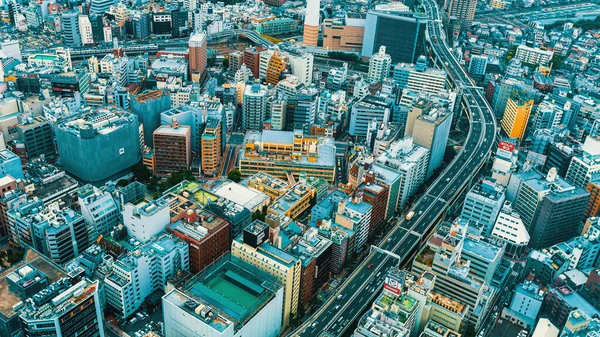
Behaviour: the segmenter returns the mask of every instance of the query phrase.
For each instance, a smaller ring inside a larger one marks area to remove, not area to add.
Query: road
[[[386,271],[391,267],[408,263],[420,246],[461,191],[470,184],[486,161],[495,142],[496,132],[496,122],[493,112],[486,101],[481,88],[475,87],[474,83],[452,54],[445,40],[439,7],[433,0],[424,0],[423,4],[427,13],[432,20],[428,23],[427,38],[435,55],[444,65],[454,85],[462,91],[462,103],[469,114],[470,128],[463,148],[429,188],[423,197],[418,200],[411,210],[416,213],[411,220],[400,219],[381,242],[380,246],[372,251],[344,282],[333,296],[299,327],[290,334],[294,336],[317,336],[325,332],[337,336],[341,336],[364,309],[369,306],[383,284]]]

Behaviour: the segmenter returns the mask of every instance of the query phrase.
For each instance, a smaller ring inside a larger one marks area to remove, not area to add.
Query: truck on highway
[[[406,220],[410,220],[412,219],[414,215],[414,211],[410,211],[406,216],[406,218],[405,216]]]

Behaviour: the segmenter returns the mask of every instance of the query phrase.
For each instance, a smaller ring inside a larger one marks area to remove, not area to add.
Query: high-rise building
[[[267,84],[276,85],[280,81],[283,74],[286,69],[288,64],[288,60],[287,56],[281,54],[279,49],[275,49],[272,56],[270,58],[266,70],[266,75],[265,79]]]
[[[170,222],[170,211],[168,203],[165,199],[159,199],[148,202],[142,202],[138,204],[134,204],[130,202],[124,205],[122,214],[123,218],[123,224],[129,235],[133,241],[146,242],[156,235],[164,231]]]
[[[535,172],[529,177],[521,181],[516,200],[514,204],[531,236],[530,247],[541,249],[572,238],[579,233],[579,227],[589,199],[589,194],[583,189],[574,186],[557,176],[556,169],[552,168],[545,178],[539,173]]]
[[[161,126],[155,130],[153,135],[154,143],[154,173],[158,176],[166,176],[174,172],[186,171],[190,166],[192,158],[191,135],[191,130],[190,126],[184,125],[180,125],[176,119],[173,119],[171,126]]]
[[[379,4],[372,10],[367,13],[362,50],[362,55],[363,59],[369,58],[378,51],[379,46],[387,46],[386,51],[391,57],[394,63],[402,62],[409,63],[415,63],[420,55],[426,55],[425,48],[425,36],[427,16],[421,13],[412,13],[408,7],[399,1],[385,4]]]
[[[20,322],[23,330],[23,335],[28,337],[44,335],[61,336],[90,336],[105,337],[104,329],[103,304],[99,293],[100,287],[99,281],[82,280],[76,283],[67,278],[63,278],[56,282],[51,284],[46,288],[22,303],[19,313]]]
[[[388,123],[392,107],[390,102],[381,97],[368,95],[358,102],[353,105],[350,116],[350,124],[348,133],[353,136],[362,137],[366,137],[368,133],[369,124],[375,120],[379,123]]]
[[[126,235],[123,240],[118,240],[113,237],[104,238],[111,246],[124,252],[113,263],[112,272],[104,277],[104,288],[107,306],[113,309],[117,316],[124,319],[128,318],[137,311],[152,292],[163,289],[168,279],[174,276],[180,271],[189,271],[189,265],[188,244],[181,240],[169,234],[159,234],[147,243],[138,243],[135,239],[129,240]]]
[[[361,253],[368,238],[372,213],[373,206],[363,201],[362,196],[360,192],[350,200],[342,199],[338,201],[337,211],[335,215],[335,223],[340,225],[355,232],[356,234],[354,245],[354,248],[357,253]]]
[[[482,235],[486,237],[490,236],[496,222],[498,215],[504,204],[505,197],[504,192],[504,188],[496,183],[495,179],[491,178],[486,178],[475,184],[467,194],[462,208],[461,217],[466,219],[475,221],[483,226]]]
[[[267,93],[265,89],[262,89],[259,83],[255,83],[247,86],[243,95],[242,110],[242,127],[246,130],[262,130],[266,118],[267,108]]]
[[[599,178],[593,179],[589,182],[586,191],[590,194],[590,198],[583,218],[596,217],[600,215],[600,176]]]
[[[500,239],[506,243],[505,250],[505,254],[509,259],[520,260],[526,258],[527,248],[530,240],[530,236],[519,214],[513,210],[510,202],[506,200],[495,222],[491,235],[492,238]]]
[[[302,269],[302,263],[300,259],[289,254],[275,247],[269,242],[270,236],[270,226],[259,220],[255,220],[253,223],[244,229],[243,234],[234,239],[231,249],[232,255],[239,258],[244,261],[253,265],[278,278],[283,286],[284,291],[283,300],[283,306],[282,327],[287,327],[292,317],[297,314],[300,294],[300,288]]]
[[[360,52],[362,49],[364,35],[366,20],[366,13],[347,12],[344,18],[328,18],[323,20],[322,30],[323,36],[323,48],[330,50],[340,50],[354,52]]]
[[[288,98],[285,105],[286,107],[285,119],[286,123],[286,130],[292,130],[301,129],[307,135],[311,126],[315,123],[318,112],[319,100],[320,98],[318,90],[312,89],[304,89]]]
[[[64,37],[64,43],[69,46],[73,46],[77,47],[82,45],[81,36],[79,28],[79,13],[75,10],[71,10],[62,13],[61,18],[62,25],[61,30]]]
[[[587,188],[589,182],[593,179],[600,175],[600,137],[592,137],[588,136],[585,141],[582,147],[582,153],[572,158],[572,159],[566,174],[565,179],[574,185],[581,188]]]
[[[451,127],[453,114],[451,110],[442,106],[437,106],[425,100],[416,102],[417,108],[413,107],[413,111],[409,115],[413,124],[411,135],[405,132],[405,136],[411,136],[414,140],[415,144],[429,149],[430,154],[426,178],[431,177],[435,171],[441,167],[444,157]],[[414,123],[411,119],[414,118]]]
[[[526,129],[533,106],[533,100],[528,97],[525,97],[518,92],[514,92],[508,99],[501,123],[502,131],[510,138],[516,138],[520,140],[524,138]]]
[[[88,182],[101,181],[129,168],[141,159],[141,132],[138,120],[136,116],[114,106],[107,106],[95,109],[88,113],[71,116],[60,120],[55,126],[56,138],[61,165],[67,171]]]
[[[191,77],[193,81],[198,82],[202,76],[206,68],[207,62],[207,34],[203,32],[196,32],[190,36],[189,43],[189,66]]]
[[[476,9],[477,1],[475,0],[451,0],[447,6],[447,12],[449,17],[455,17],[461,21],[472,21],[474,18]]]
[[[89,11],[90,11],[90,14],[94,14],[97,15],[102,16],[108,11],[109,11],[110,7],[115,4],[115,0],[92,0],[91,3]]]
[[[383,79],[389,77],[391,66],[392,59],[390,55],[386,53],[386,46],[382,45],[379,49],[378,53],[372,55],[369,61],[368,80],[370,83],[383,82]]]
[[[219,175],[220,163],[221,163],[222,149],[223,141],[221,137],[222,133],[222,126],[220,121],[213,118],[209,118],[205,127],[205,129],[201,138],[201,168],[203,176],[215,177]]]
[[[425,180],[427,172],[427,168],[429,161],[429,150],[414,143],[413,137],[406,137],[391,144],[389,149],[378,158],[377,162],[390,168],[400,174],[401,178],[401,182],[398,193],[399,198],[397,208],[403,209],[409,199],[417,190]]]
[[[420,55],[415,64],[398,63],[394,68],[393,73],[393,80],[399,85],[400,89],[407,89],[414,91],[435,94],[442,92],[445,88],[447,75],[446,71],[430,67],[428,67],[427,59],[424,55]]]
[[[230,228],[229,223],[222,218],[203,210],[193,210],[189,209],[186,213],[183,218],[168,226],[168,231],[187,243],[189,247],[189,258],[190,272],[196,274],[202,271],[230,250]]]
[[[139,122],[143,125],[144,137],[145,144],[153,148],[153,136],[154,132],[161,124],[161,113],[170,109],[171,107],[170,95],[168,91],[156,90],[151,90],[135,96],[131,96],[130,103],[131,109],[138,117]]]
[[[318,40],[320,21],[320,0],[307,0],[306,11],[304,23],[303,44],[311,46],[317,46]]]
[[[488,55],[472,55],[469,63],[468,72],[474,80],[480,81],[484,78],[486,71],[488,63]]]
[[[93,236],[89,236],[91,240],[95,240],[100,235],[107,236],[114,227],[122,223],[122,217],[119,206],[111,194],[104,189],[99,189],[88,184],[80,188],[77,193],[79,206],[84,219],[91,228],[90,231]]]
[[[85,46],[86,45],[93,45],[94,43],[92,28],[92,25],[88,16],[86,15],[79,15],[78,20],[79,29],[81,44]]]
[[[515,58],[521,60],[522,62],[537,65],[548,65],[553,58],[554,52],[552,51],[529,47],[524,45],[519,45],[517,49],[515,54]]]
[[[247,336],[280,336],[282,329],[282,321],[284,289],[278,277],[236,257],[227,254],[218,260],[205,271],[195,276],[179,289],[173,289],[163,296],[162,303],[164,318],[164,329],[165,337],[182,337],[205,336],[222,337]]]

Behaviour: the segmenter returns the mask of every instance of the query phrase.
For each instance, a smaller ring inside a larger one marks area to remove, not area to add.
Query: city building
[[[230,250],[230,227],[228,222],[221,218],[213,214],[206,211],[189,209],[186,213],[183,218],[175,222],[168,227],[168,231],[187,243],[189,248],[189,265],[191,273],[196,274],[200,272],[223,256],[223,255]]]
[[[482,235],[489,238],[494,228],[498,215],[503,207],[505,198],[503,186],[496,183],[495,179],[491,178],[486,178],[481,180],[470,189],[465,198],[461,214],[462,218],[475,221],[479,223],[483,226]]]
[[[427,169],[429,161],[429,150],[414,143],[413,137],[406,137],[395,142],[377,159],[377,163],[388,167],[401,175],[401,182],[399,188],[396,209],[403,209],[409,199],[417,190],[426,179]]]
[[[572,158],[572,159],[566,174],[565,179],[570,182],[575,186],[585,189],[590,181],[597,176],[600,175],[600,138],[595,138],[588,136],[585,141],[582,147],[582,153]]]
[[[556,169],[551,169],[545,177],[536,172],[522,180],[518,192],[515,203],[515,209],[520,215],[531,236],[530,246],[539,249],[568,240],[579,233],[579,225],[582,219],[590,196],[584,189],[574,186],[557,176]]]
[[[10,176],[15,179],[24,179],[24,174],[20,158],[12,152],[7,149],[2,149],[4,150],[0,150],[0,175],[5,176]]]
[[[245,228],[242,235],[234,239],[231,249],[232,255],[259,268],[264,271],[278,278],[283,286],[284,291],[283,298],[282,328],[288,327],[291,318],[297,314],[300,294],[300,288],[302,269],[302,263],[300,259],[289,254],[275,247],[269,242],[270,234],[270,227],[259,220],[255,220],[252,224]]]
[[[391,57],[394,63],[402,62],[409,63],[415,63],[420,55],[425,55],[425,36],[427,16],[421,13],[413,13],[405,4],[398,2],[383,4],[377,4],[374,9],[368,11],[367,14],[361,55],[364,59],[369,58],[378,50],[379,46],[386,46],[386,51]]]
[[[122,223],[122,218],[119,206],[111,194],[105,189],[99,189],[88,184],[78,189],[77,196],[78,203],[84,220],[93,228],[91,240],[95,240],[98,235],[107,236],[113,228]]]
[[[106,106],[95,109],[88,113],[76,115],[62,119],[55,125],[56,140],[60,157],[60,164],[65,170],[86,181],[91,182],[102,181],[113,176],[137,163],[141,157],[141,132],[138,120],[136,116],[114,106]]]
[[[135,95],[130,96],[130,104],[132,112],[137,115],[139,122],[143,125],[144,137],[144,143],[153,148],[153,136],[154,132],[161,124],[161,113],[170,109],[171,107],[170,93],[168,91],[156,90],[150,90],[134,96]]]
[[[407,89],[412,91],[436,94],[442,92],[445,88],[447,75],[446,71],[438,69],[432,67],[428,67],[427,59],[424,55],[420,55],[415,64],[399,63],[395,65],[393,72],[393,80],[399,85],[400,89]]]
[[[390,55],[386,53],[386,46],[382,45],[379,49],[378,53],[372,55],[369,61],[368,80],[370,83],[383,82],[383,79],[389,77],[391,66],[392,59]]]
[[[353,105],[350,115],[350,123],[348,131],[350,135],[360,137],[366,137],[368,133],[369,125],[371,123],[375,120],[379,123],[387,123],[389,120],[391,112],[391,104],[383,98],[369,95],[367,95],[358,102]]]
[[[590,198],[584,216],[584,218],[596,217],[600,215],[600,178],[596,178],[598,179],[591,180],[588,184],[586,191],[590,194]]]
[[[301,130],[292,132],[284,131],[265,130],[261,132],[246,132],[243,148],[239,156],[239,168],[243,176],[250,176],[260,172],[264,172],[281,179],[289,179],[288,172],[296,179],[305,171],[309,177],[323,178],[329,182],[334,181],[335,167],[335,152],[333,139],[324,137],[304,136]]]
[[[317,46],[318,40],[320,21],[320,0],[308,0],[306,6],[306,12],[304,22],[303,44],[310,46]]]
[[[330,50],[338,50],[354,52],[361,52],[362,48],[366,21],[366,13],[346,12],[344,18],[327,18],[323,20],[322,28],[323,42],[323,48]]]
[[[170,222],[170,212],[168,203],[163,199],[159,199],[148,202],[143,202],[135,204],[128,203],[123,206],[123,223],[129,236],[133,239],[140,242],[146,242],[156,235],[164,231]]]
[[[311,201],[315,196],[315,190],[301,183],[297,183],[292,186],[282,195],[274,200],[267,210],[267,217],[275,219],[288,218],[294,219],[308,209],[311,205]]]
[[[485,76],[488,63],[488,55],[472,55],[469,63],[468,70],[469,75],[474,79],[480,82]],[[467,2],[469,1],[462,0],[460,2]],[[458,1],[455,0],[455,2],[459,2]]]
[[[207,34],[204,32],[196,32],[190,36],[189,43],[189,68],[191,75],[192,81],[198,82],[202,76],[206,68],[207,64]]]
[[[223,144],[224,140],[221,138],[222,132],[222,123],[218,120],[210,117],[208,120],[201,138],[201,169],[204,176],[215,177],[219,175]]]
[[[256,27],[256,31],[261,34],[271,36],[285,35],[289,34],[293,34],[297,32],[299,27],[298,22],[291,18],[277,18],[259,22]]]
[[[154,174],[158,176],[167,176],[172,173],[179,172],[187,170],[190,166],[192,159],[191,132],[191,127],[186,125],[180,125],[178,120],[174,118],[170,126],[161,126],[155,130],[153,135],[154,151]]]
[[[112,265],[112,271],[104,279],[104,288],[106,300],[106,306],[112,308],[118,317],[127,319],[137,311],[151,293],[157,290],[163,290],[167,280],[181,271],[189,271],[188,245],[183,241],[168,234],[159,234],[146,243],[140,243],[119,232],[120,241],[115,236],[105,238],[105,243],[109,248],[126,253],[119,255]]]
[[[266,119],[267,107],[267,95],[266,90],[262,89],[259,83],[254,83],[254,84],[246,86],[243,96],[242,109],[242,127],[246,130],[263,130],[263,125]]]
[[[472,21],[474,18],[477,2],[476,0],[451,0],[447,7],[447,12],[449,17],[455,17],[459,20],[464,21]]]
[[[21,303],[19,314],[24,336],[48,335],[61,336],[78,336],[83,335],[104,337],[104,321],[102,309],[103,305],[100,295],[100,285],[99,281],[82,280],[76,283],[67,278],[63,278],[49,286],[32,297]]]
[[[180,289],[173,289],[163,296],[162,303],[164,318],[164,329],[165,337],[184,337],[207,336],[223,337],[254,336],[276,337],[280,335],[282,327],[282,321],[284,289],[278,278],[240,259],[228,254],[218,260],[205,271],[195,276]]]
[[[336,224],[351,230],[355,232],[354,248],[357,253],[361,253],[367,241],[369,234],[373,206],[363,201],[361,193],[360,194],[350,199],[339,199],[337,207],[337,211],[334,219]]]
[[[530,236],[528,231],[520,217],[519,213],[514,211],[509,201],[506,200],[499,213],[490,236],[493,238],[499,239],[506,243],[505,250],[505,254],[508,258],[516,260],[521,260],[527,257],[526,254],[528,249],[527,247],[530,240]]]
[[[505,111],[501,123],[501,127],[505,134],[510,138],[516,138],[520,140],[524,138],[526,129],[533,106],[533,100],[523,96],[515,92],[508,98]]]
[[[548,65],[551,61],[554,55],[553,51],[538,49],[540,48],[534,48],[523,45],[519,45],[517,49],[515,54],[515,58],[520,60],[525,63],[536,65]]]
[[[230,230],[230,234],[229,243],[236,237],[242,234],[243,229],[252,222],[252,212],[246,208],[236,203],[225,198],[219,198],[215,201],[209,203],[205,206],[207,210],[224,219],[229,223]]]
[[[21,115],[18,117],[19,123],[16,127],[19,135],[18,139],[24,143],[27,153],[27,158],[35,158],[43,155],[48,161],[55,161],[57,158],[57,152],[54,139],[54,133],[52,125],[47,119],[41,116],[32,117],[28,115]]]
[[[264,207],[267,207],[271,202],[271,198],[266,194],[257,190],[249,188],[241,184],[225,179],[216,182],[210,189],[211,192],[218,197],[226,199],[244,207],[252,212],[258,211],[262,212]]]

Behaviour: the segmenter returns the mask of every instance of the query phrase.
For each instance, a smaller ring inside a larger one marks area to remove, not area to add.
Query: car
[[[367,269],[371,269],[373,266],[372,262],[371,265],[370,263],[367,267]]]
[[[418,214],[418,215],[422,215],[423,213],[423,211],[419,211]]]
[[[336,305],[334,308],[334,310],[338,310],[340,307],[340,305]]]
[[[446,182],[449,182],[450,180],[450,178],[446,178]]]
[[[337,296],[338,301],[340,299],[342,299],[343,295],[341,294]]]

